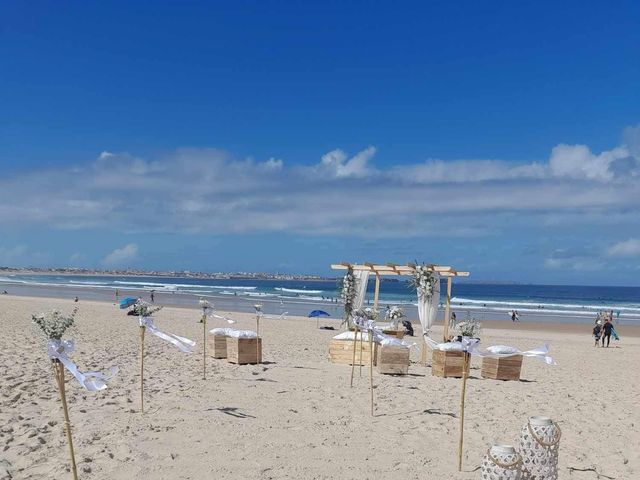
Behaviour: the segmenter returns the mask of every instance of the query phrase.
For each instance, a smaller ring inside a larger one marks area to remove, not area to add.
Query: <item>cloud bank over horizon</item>
[[[128,153],[102,152],[96,159],[72,167],[35,169],[6,175],[0,179],[0,222],[5,230],[33,227],[59,232],[118,231],[127,240],[113,240],[93,262],[80,250],[67,257],[69,264],[113,267],[137,264],[149,247],[130,240],[140,235],[207,236],[253,237],[263,235],[285,235],[299,237],[320,244],[334,238],[352,238],[354,242],[391,243],[398,245],[415,238],[414,251],[426,239],[457,239],[457,246],[471,245],[480,250],[485,241],[509,250],[534,251],[539,265],[546,270],[585,272],[605,268],[606,264],[640,259],[640,233],[637,228],[637,213],[640,209],[640,125],[625,129],[622,142],[605,151],[594,152],[586,145],[559,144],[550,149],[548,158],[527,163],[498,159],[428,159],[421,163],[378,162],[379,150],[372,144],[352,154],[336,148],[312,162],[275,157],[261,161],[238,157],[214,148],[184,148],[155,158],[142,158]],[[55,255],[29,250],[26,245],[4,243],[0,243],[0,263],[51,262]],[[485,256],[497,264],[502,253],[495,248]],[[468,256],[458,257],[467,264],[471,263]]]
[[[347,235],[395,238],[430,235],[476,236],[489,234],[499,216],[514,213],[536,222],[558,221],[558,215],[568,222],[589,222],[596,218],[606,221],[626,221],[627,213],[640,207],[640,158],[638,150],[640,126],[626,130],[624,144],[596,154],[585,145],[556,145],[545,162],[515,163],[502,160],[446,160],[431,159],[419,164],[402,164],[384,168],[375,166],[376,147],[370,146],[351,156],[339,149],[328,152],[315,164],[309,165],[273,158],[261,162],[250,159],[235,159],[224,151],[213,149],[181,149],[160,158],[144,159],[125,153],[104,152],[95,160],[74,167],[36,170],[9,175],[0,180],[0,222],[6,225],[44,224],[61,229],[107,228],[127,232],[152,232],[238,234],[261,232],[285,232],[306,235]]]

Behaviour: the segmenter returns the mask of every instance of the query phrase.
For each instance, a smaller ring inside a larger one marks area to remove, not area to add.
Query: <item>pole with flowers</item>
[[[144,343],[146,331],[174,345],[184,353],[192,353],[195,342],[187,338],[181,337],[174,334],[163,332],[155,326],[152,315],[162,309],[162,306],[154,307],[139,298],[131,307],[131,312],[139,317],[140,335],[140,407],[141,413],[144,413]]]
[[[99,372],[81,372],[68,355],[74,351],[75,345],[73,339],[62,339],[65,332],[74,325],[75,319],[78,310],[76,307],[70,315],[65,315],[57,310],[44,314],[32,315],[32,319],[48,339],[47,346],[48,355],[52,363],[54,375],[58,388],[63,409],[65,431],[69,448],[72,471],[74,480],[78,479],[69,412],[67,402],[65,384],[65,369],[71,373],[87,391],[99,391],[107,388],[106,381],[115,375],[118,371],[117,367],[112,367],[107,373]]]

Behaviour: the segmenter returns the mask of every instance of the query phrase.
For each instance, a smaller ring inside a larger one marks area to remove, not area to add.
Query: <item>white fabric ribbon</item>
[[[187,338],[168,333],[163,332],[154,325],[152,317],[139,317],[139,322],[140,326],[145,327],[148,331],[162,339],[172,344],[185,353],[192,353],[192,349],[197,343]]]
[[[260,310],[257,314],[259,318],[276,319],[285,319],[288,313],[289,312],[283,312],[283,313],[279,315],[275,315],[265,314],[261,311]]]
[[[67,356],[75,350],[75,345],[72,339],[67,340],[53,339],[49,339],[47,346],[48,354],[51,359],[61,362],[66,369],[71,373],[86,390],[91,391],[99,391],[107,388],[106,381],[115,376],[118,372],[118,367],[112,367],[106,372],[102,372],[92,371],[84,373],[78,370],[77,365]]]
[[[212,312],[207,315],[210,317],[211,317],[219,319],[226,320],[228,324],[232,324],[236,323],[236,321],[228,317],[222,316]]]
[[[398,338],[383,333],[383,327],[377,326],[374,320],[367,319],[366,317],[354,317],[354,324],[357,330],[367,333],[367,340],[370,333],[374,342],[382,345],[411,347],[416,344],[410,344]]]

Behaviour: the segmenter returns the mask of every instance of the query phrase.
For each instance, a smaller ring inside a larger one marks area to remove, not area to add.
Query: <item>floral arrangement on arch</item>
[[[439,282],[438,277],[431,267],[427,265],[419,265],[415,267],[415,271],[410,282],[411,286],[416,289],[419,298],[422,297],[430,298],[433,296],[436,282]]]
[[[353,267],[349,266],[345,275],[338,283],[339,290],[339,294],[344,306],[344,320],[347,322],[353,313],[354,305],[357,294],[357,279],[356,279],[353,271]]]

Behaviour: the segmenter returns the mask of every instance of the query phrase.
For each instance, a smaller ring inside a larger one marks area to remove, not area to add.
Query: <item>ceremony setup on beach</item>
[[[310,2],[50,2],[6,0],[0,3],[0,408],[0,480],[640,480],[640,63],[640,2],[474,2]]]
[[[579,328],[550,329],[543,325],[506,322],[501,326],[487,328],[471,318],[453,320],[450,302],[456,278],[470,275],[450,267],[427,264],[340,264],[331,265],[341,275],[337,293],[343,306],[343,316],[334,319],[326,312],[318,319],[266,313],[260,304],[253,305],[253,313],[219,311],[207,297],[187,307],[163,307],[135,297],[123,297],[118,303],[52,298],[1,296],[3,336],[1,418],[5,478],[202,478],[213,475],[229,478],[364,478],[392,476],[464,479],[553,479],[592,474],[604,478],[633,478],[638,469],[637,453],[616,432],[623,427],[633,431],[638,383],[625,381],[624,368],[611,373],[615,389],[598,381],[590,362],[633,362],[640,344],[637,328],[620,328],[625,346],[595,351]],[[407,276],[418,300],[418,318],[407,319],[399,306],[380,311],[378,300],[385,276]],[[589,453],[605,444],[611,455],[592,461]],[[434,322],[442,293],[445,306],[444,324]],[[373,281],[373,307],[364,307],[369,278]],[[615,404],[615,414],[605,414]]]

